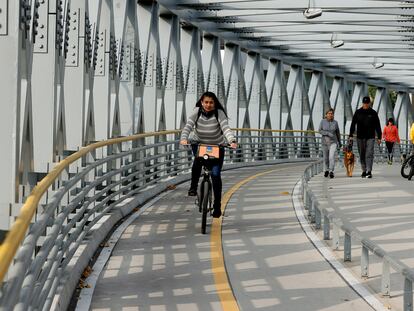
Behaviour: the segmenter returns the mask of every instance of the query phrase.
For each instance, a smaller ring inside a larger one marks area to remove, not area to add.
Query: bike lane
[[[183,184],[167,194],[130,224],[122,235],[97,283],[92,300],[91,310],[237,310],[225,307],[229,287],[236,300],[236,309],[245,310],[372,310],[356,293],[354,293],[312,246],[300,228],[293,210],[291,196],[293,187],[307,165],[297,163],[247,168],[223,172],[224,192],[236,184],[256,174],[276,169],[272,172],[253,179],[240,187],[229,200],[222,225],[222,238],[225,267],[224,273],[228,278],[227,287],[223,288],[224,281],[216,278],[217,267],[211,266],[216,256],[212,248],[211,219],[205,236],[200,233],[201,216],[194,204],[194,199],[186,196],[188,183]]]

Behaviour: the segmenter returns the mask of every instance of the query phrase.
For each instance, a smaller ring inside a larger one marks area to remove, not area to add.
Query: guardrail
[[[308,184],[308,181],[323,170],[321,161],[310,165],[306,168],[302,178],[300,192],[302,196],[304,209],[308,211],[308,220],[316,230],[323,229],[323,240],[330,240],[332,235],[332,248],[337,250],[340,246],[340,232],[343,231],[343,261],[351,261],[351,257],[352,242],[360,243],[361,251],[360,267],[361,269],[361,277],[369,277],[369,256],[370,252],[378,257],[382,260],[381,289],[382,296],[391,296],[391,290],[390,268],[392,268],[403,277],[404,281],[403,306],[404,311],[413,311],[413,292],[414,270],[400,261],[388,255],[387,252],[370,240],[364,237],[350,224],[345,224],[335,212],[329,211],[324,207],[321,206]]]
[[[178,138],[179,130],[140,134],[117,138],[91,144],[70,155],[57,164],[33,189],[30,195],[26,199],[19,215],[0,247],[0,281],[2,281],[0,292],[0,308],[11,309],[18,306],[24,309],[30,308],[47,310],[60,303],[58,296],[65,290],[62,286],[67,280],[64,276],[71,274],[72,279],[78,280],[88,261],[79,264],[78,257],[85,256],[89,259],[103,238],[102,232],[107,232],[110,228],[103,229],[100,236],[97,232],[107,225],[104,221],[110,215],[115,216],[110,220],[115,223],[134,209],[139,203],[136,199],[140,195],[157,195],[151,192],[151,188],[166,185],[175,177],[176,182],[186,180],[181,177],[190,171],[192,160],[191,150],[180,149]],[[241,148],[228,152],[224,164],[251,163],[252,165],[292,159],[314,159],[320,156],[320,138],[315,131],[287,131],[252,129],[234,129]],[[84,255],[85,242],[91,249],[88,254]]]
[[[134,209],[138,203],[133,199],[144,193],[148,194],[155,185],[165,185],[173,178],[178,178],[189,172],[192,161],[191,151],[180,149],[178,138],[180,131],[163,131],[113,139],[88,145],[59,162],[33,189],[22,207],[19,215],[0,247],[0,280],[3,280],[0,293],[0,308],[11,309],[17,306],[22,309],[42,309],[47,310],[64,306],[59,299],[69,275],[77,281],[88,262],[78,263],[86,243],[94,245],[88,256],[91,257],[103,238],[95,233],[103,226],[103,222],[111,215],[117,214],[117,221]],[[246,129],[235,129],[241,144],[239,149],[229,152],[225,159],[226,164],[248,163],[257,164],[278,160],[316,157],[319,153],[320,138],[315,136],[315,132],[299,131],[281,131]]]

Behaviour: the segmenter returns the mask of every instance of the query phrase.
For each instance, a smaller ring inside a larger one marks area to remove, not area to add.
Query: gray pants
[[[328,144],[323,144],[322,147],[323,151],[323,155],[325,171],[332,171],[333,173],[335,166],[336,152],[337,144],[335,143],[332,143]]]
[[[367,139],[361,139],[357,138],[357,144],[360,157],[360,159],[362,171],[371,172],[372,170],[374,156],[374,152],[375,138]]]

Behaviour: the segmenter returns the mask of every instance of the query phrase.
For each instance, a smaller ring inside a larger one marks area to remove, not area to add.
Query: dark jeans
[[[388,154],[388,159],[391,160],[392,160],[393,156],[393,150],[394,142],[386,141],[385,143],[387,148]]]
[[[214,204],[213,204],[215,208],[220,208],[221,202],[222,193],[222,189],[221,170],[223,165],[224,159],[224,148],[220,147],[219,159],[209,160],[208,166],[211,171],[211,178],[213,186],[214,200]],[[191,189],[197,189],[198,183],[200,177],[204,159],[195,157],[192,167]],[[192,145],[193,156],[196,156],[198,145]]]
[[[357,138],[358,151],[359,151],[361,165],[362,171],[371,172],[372,170],[374,156],[374,152],[375,138],[365,139],[363,139]]]

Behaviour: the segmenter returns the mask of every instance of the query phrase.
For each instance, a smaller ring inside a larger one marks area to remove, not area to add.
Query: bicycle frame
[[[199,187],[199,191],[198,202],[199,210],[202,214],[201,230],[202,234],[206,233],[207,214],[210,213],[210,217],[212,208],[211,207],[213,199],[212,198],[212,183],[210,175],[210,170],[207,164],[207,160],[203,160],[203,178],[201,182]]]

